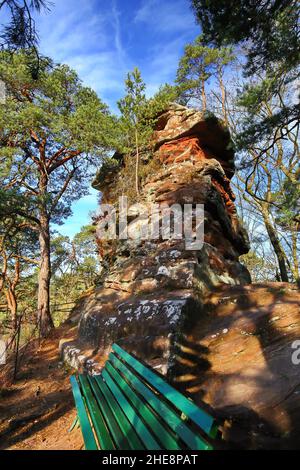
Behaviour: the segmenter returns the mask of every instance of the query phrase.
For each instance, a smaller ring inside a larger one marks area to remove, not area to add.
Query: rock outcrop
[[[142,186],[139,203],[149,207],[155,204],[174,205],[205,204],[204,247],[200,250],[186,250],[186,238],[165,240],[161,237],[157,239],[142,239],[114,240],[110,243],[98,241],[107,269],[102,288],[98,289],[93,302],[84,306],[79,329],[80,340],[104,349],[114,340],[134,338],[134,342],[142,341],[147,350],[152,349],[156,355],[157,344],[161,344],[165,355],[164,371],[168,369],[174,334],[182,333],[181,325],[185,317],[189,317],[191,311],[201,307],[202,297],[214,287],[223,284],[237,285],[248,283],[250,279],[248,272],[239,262],[238,256],[248,251],[247,237],[239,224],[234,203],[234,196],[230,187],[230,178],[234,173],[233,153],[230,147],[230,136],[216,119],[204,120],[200,112],[176,105],[158,118],[154,138],[154,149],[150,159],[157,161],[159,170],[154,174],[149,174]],[[150,212],[143,220],[136,204],[130,207],[128,218],[130,232],[135,233],[141,225],[149,222]],[[99,189],[106,190],[107,182],[106,177]]]
[[[136,239],[105,241],[98,240],[99,250],[105,267],[101,286],[81,299],[69,321],[79,321],[77,345],[65,344],[65,356],[70,355],[72,364],[92,364],[95,357],[104,362],[110,350],[111,344],[116,341],[157,369],[196,400],[210,405],[219,417],[228,419],[223,432],[231,442],[245,447],[257,447],[265,440],[254,437],[258,434],[272,435],[268,442],[276,442],[276,433],[288,435],[292,428],[288,424],[289,417],[281,418],[280,412],[287,393],[291,393],[290,408],[294,406],[298,385],[295,368],[288,370],[291,337],[276,333],[275,324],[284,330],[285,318],[277,322],[277,300],[269,307],[261,304],[255,293],[259,289],[252,285],[248,271],[239,261],[239,256],[249,251],[248,239],[238,220],[230,180],[234,174],[234,158],[229,132],[214,118],[205,119],[200,112],[175,105],[158,118],[150,160],[157,163],[155,173],[150,172],[143,182],[138,202],[148,207],[154,204],[176,205],[193,204],[204,204],[204,246],[200,249],[186,250],[186,239]],[[105,202],[109,202],[112,187],[119,178],[117,165],[97,183],[97,188],[103,192]],[[128,219],[132,233],[149,222],[149,216],[139,217],[138,205],[130,207]],[[294,309],[286,323],[293,326],[297,313]],[[272,420],[272,405],[277,406],[277,421]],[[299,297],[295,291],[291,297],[294,308]],[[267,387],[274,388],[274,393],[265,397]],[[268,287],[260,287],[268,300]],[[287,331],[294,335],[295,331],[287,325]],[[85,349],[89,352],[85,357],[81,351]],[[284,366],[288,379],[284,378]]]

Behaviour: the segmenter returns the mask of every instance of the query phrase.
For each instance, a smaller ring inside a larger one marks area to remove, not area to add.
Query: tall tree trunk
[[[139,194],[139,147],[138,136],[138,132],[136,128],[135,132],[136,148],[136,171],[135,176],[136,192],[138,196]]]
[[[268,211],[268,205],[264,206],[262,203],[261,207],[263,219],[272,245],[276,255],[280,272],[281,280],[284,282],[289,282],[288,274],[286,265],[286,261],[285,254],[283,250],[279,239],[275,229],[271,222]]]
[[[227,127],[228,123],[227,113],[226,106],[226,92],[225,87],[223,81],[223,75],[222,68],[220,65],[218,68],[218,73],[219,83],[221,91],[222,112],[223,118],[226,125]]]
[[[298,249],[297,245],[299,226],[300,224],[295,224],[295,228],[292,232],[292,247],[293,267],[293,275],[297,284],[299,285],[300,283],[299,268]]]
[[[0,274],[0,294],[2,290],[3,290],[6,278],[8,263],[8,262],[5,250],[2,250],[1,253],[3,260],[2,272]]]
[[[8,275],[7,277],[8,289],[7,287],[6,295],[8,307],[10,311],[13,327],[13,332],[15,333],[17,329],[18,323],[17,313],[18,311],[18,303],[16,293],[16,288],[19,282],[20,278],[20,261],[19,257],[16,257],[15,260],[14,273],[14,277],[11,279]]]
[[[205,80],[202,80],[201,90],[202,102],[202,108],[203,114],[206,110],[207,106],[206,98],[205,85]]]
[[[38,322],[41,336],[45,337],[54,326],[50,312],[50,289],[51,271],[50,248],[50,227],[48,214],[42,213],[40,217],[40,230],[39,234],[40,256],[40,267],[38,283]]]

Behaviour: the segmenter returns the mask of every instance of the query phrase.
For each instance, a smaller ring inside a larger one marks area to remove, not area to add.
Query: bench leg
[[[73,431],[72,430],[77,426],[75,425],[79,425],[78,415],[77,415],[74,420],[71,426],[68,430],[69,433]]]

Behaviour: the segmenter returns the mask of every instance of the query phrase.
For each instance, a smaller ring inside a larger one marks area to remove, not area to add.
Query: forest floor
[[[42,341],[40,346],[37,341],[30,343],[25,352],[20,353],[21,364],[15,381],[11,382],[13,366],[9,362],[0,372],[0,450],[6,450],[14,449],[21,450],[79,450],[83,448],[83,442],[80,429],[75,428],[72,432],[68,432],[76,416],[76,412],[69,379],[71,372],[60,362],[59,351],[59,342],[62,337],[73,339],[76,335],[76,327],[70,329],[70,325],[60,327],[54,331],[48,339]]]
[[[249,426],[244,426],[245,419],[250,423],[249,416],[253,417],[252,429],[256,436],[255,448],[268,448],[270,444],[287,448],[293,448],[295,441],[299,442],[299,371],[290,366],[291,344],[294,338],[299,338],[299,289],[294,285],[283,283],[265,283],[246,286],[224,286],[209,296],[208,303],[215,313],[214,320],[207,318],[207,325],[200,323],[201,331],[205,327],[208,344],[205,359],[210,365],[223,374],[222,387],[226,386],[226,373],[229,381],[227,385],[229,405],[233,395],[236,403],[242,403],[235,408],[241,419],[242,427],[238,427],[238,443],[242,440],[241,428],[248,440]],[[0,368],[0,450],[79,450],[84,448],[80,428],[68,432],[76,416],[76,412],[69,379],[72,370],[61,362],[59,347],[60,342],[75,342],[77,335],[77,326],[74,318],[52,332],[50,336],[38,345],[38,341],[31,342],[27,348],[20,351],[20,365],[16,380],[12,381],[13,361]],[[263,430],[260,438],[259,429],[262,421],[260,416],[265,416],[272,429],[288,432],[291,437],[287,444],[283,447],[284,441],[276,434],[272,441]],[[220,381],[209,383],[210,375],[207,379],[210,390],[218,389]],[[242,387],[230,382],[232,376],[244,381]],[[246,409],[243,403],[245,391],[250,394]],[[248,350],[242,361],[236,352]],[[104,358],[97,356],[91,356],[102,366]],[[226,409],[226,393],[222,391],[223,408]],[[245,446],[254,445],[252,433],[250,445],[245,437]],[[221,405],[207,401],[211,406],[217,409]],[[247,367],[253,380],[247,381]],[[194,330],[193,334],[200,338],[201,334]],[[215,331],[223,332],[216,336]],[[248,415],[251,406],[252,414]],[[252,396],[253,404],[249,403]]]

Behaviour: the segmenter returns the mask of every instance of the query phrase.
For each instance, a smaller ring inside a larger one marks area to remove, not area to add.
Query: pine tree
[[[178,87],[180,95],[180,101],[185,105],[191,102],[200,102],[202,111],[205,112],[207,109],[207,99],[206,84],[211,77],[216,78],[219,84],[221,92],[222,110],[224,119],[226,122],[225,93],[225,88],[223,82],[223,75],[224,67],[231,63],[235,59],[230,48],[218,48],[210,47],[204,44],[202,35],[199,35],[192,44],[188,44],[185,48],[183,57],[180,60],[177,72],[176,83]]]
[[[28,53],[28,60],[27,65],[31,72],[33,78],[36,78],[39,72],[40,62],[41,58],[38,49],[38,33],[34,16],[42,11],[48,11],[52,3],[47,0],[2,0],[0,3],[0,12],[3,13],[4,22],[0,28],[0,50],[9,50],[12,54],[20,50]]]
[[[50,313],[51,247],[51,223],[62,223],[63,219],[71,214],[71,203],[86,193],[91,171],[101,160],[102,155],[112,146],[110,139],[114,130],[114,122],[106,107],[92,90],[83,86],[75,72],[64,65],[55,66],[48,58],[42,60],[38,78],[34,80],[27,66],[27,56],[22,53],[14,54],[12,58],[3,52],[0,58],[0,77],[7,86],[7,102],[0,106],[0,129],[1,155],[10,157],[9,171],[2,172],[2,182],[9,204],[0,204],[2,218],[15,215],[24,218],[30,228],[38,234],[40,255],[38,290],[38,318],[42,335],[46,334],[53,325]],[[8,197],[17,189],[17,193],[13,199]]]
[[[125,87],[126,95],[118,102],[118,106],[121,113],[121,117],[120,122],[122,131],[126,137],[126,141],[124,151],[129,152],[135,147],[135,185],[136,193],[139,194],[139,171],[140,149],[147,142],[151,128],[145,124],[145,115],[147,103],[146,94],[145,96],[146,85],[142,79],[141,74],[138,68],[134,68],[133,72],[128,73],[125,83]]]
[[[214,47],[241,45],[245,54],[244,67],[245,75],[251,79],[254,75],[261,76],[261,83],[259,87],[248,84],[244,91],[246,100],[251,93],[252,104],[259,108],[262,99],[265,94],[271,95],[276,99],[280,92],[280,88],[284,85],[291,86],[299,80],[300,49],[299,44],[299,2],[295,0],[271,0],[267,2],[263,0],[254,1],[244,0],[238,2],[234,0],[191,0],[196,17],[201,26],[205,44]],[[239,139],[240,147],[246,149],[259,142],[266,137],[274,139],[277,133],[281,133],[283,128],[289,126],[295,129],[300,118],[299,92],[292,103],[281,108],[272,117],[266,116],[253,126],[251,118]]]

